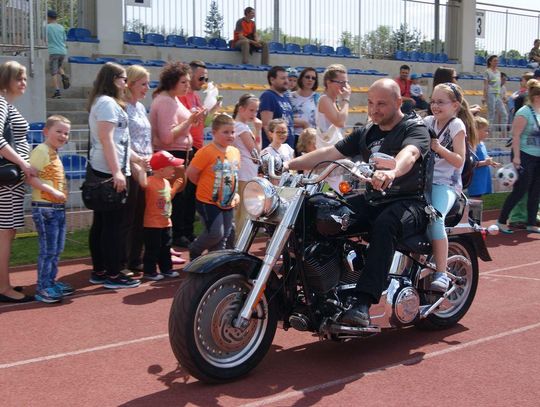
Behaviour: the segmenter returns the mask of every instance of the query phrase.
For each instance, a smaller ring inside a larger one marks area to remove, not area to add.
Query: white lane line
[[[527,277],[521,276],[515,276],[498,274],[495,276],[486,276],[496,278],[501,277],[515,279],[529,280],[536,281],[540,281],[540,278]],[[484,277],[483,275],[482,277]]]
[[[169,334],[161,334],[158,335],[140,338],[132,340],[118,342],[100,346],[68,352],[45,356],[9,363],[0,364],[0,369],[6,369],[23,365],[36,363],[73,356],[89,353],[135,344],[160,339],[167,338]]]
[[[507,271],[524,267],[540,264],[540,261],[535,261],[535,262],[520,264],[492,270],[484,272],[481,272],[478,274],[483,275],[487,275],[498,272],[503,271]]]
[[[429,359],[475,346],[488,342],[502,338],[522,333],[533,329],[540,328],[540,322],[482,338],[440,350],[387,365],[339,379],[304,388],[305,389],[296,390],[241,405],[241,407],[254,407],[270,405],[286,399],[303,396],[307,394],[335,386],[341,385],[345,385],[351,382],[361,379],[362,377],[374,375],[392,369],[398,368],[407,365],[417,363],[423,360]]]

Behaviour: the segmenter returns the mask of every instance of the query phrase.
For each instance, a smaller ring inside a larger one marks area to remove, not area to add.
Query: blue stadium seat
[[[518,60],[518,67],[522,68],[526,68],[528,63],[528,61],[526,59],[522,58]]]
[[[165,47],[171,47],[174,45],[170,45],[165,42],[165,38],[162,34],[154,33],[148,33],[144,35],[144,42],[148,45],[158,46]]]
[[[86,166],[87,160],[85,156],[74,154],[68,154],[59,156],[64,167],[66,177],[68,180],[77,179],[84,179],[86,174]]]
[[[312,54],[310,55],[318,54],[319,52],[319,50],[317,46],[313,44],[305,44],[303,47],[302,52],[305,54]]]
[[[442,63],[447,63],[448,61],[448,55],[445,53],[436,53],[434,57],[433,62]]]
[[[104,62],[99,61],[86,56],[72,56],[68,58],[68,62],[73,63],[96,64],[103,64]]]
[[[430,73],[422,73],[421,76],[424,77],[429,78],[433,78],[434,74],[433,76],[433,73],[429,72]]]
[[[284,46],[282,43],[276,42],[269,42],[268,45],[269,52],[274,53],[282,53],[285,51]]]
[[[298,54],[302,53],[302,49],[300,45],[295,43],[287,43],[285,46],[285,50],[293,54]]]
[[[136,59],[128,58],[126,59],[121,59],[119,62],[120,64],[125,65],[144,65],[144,61],[140,59]]]
[[[113,62],[118,63],[119,60],[117,58],[111,57],[99,57],[94,60],[97,61],[101,63]]]
[[[336,48],[336,55],[346,57],[352,56],[352,54],[350,48],[343,46],[341,46]]]
[[[478,55],[476,55],[475,58],[475,65],[480,65],[484,66],[486,65],[486,61],[485,57]]]
[[[123,34],[123,40],[124,44],[133,45],[145,45],[142,41],[140,34],[136,32],[130,31],[124,31]]]
[[[160,60],[155,60],[151,59],[153,60],[146,60],[143,65],[145,66],[149,66],[162,67],[166,65],[166,61]]]
[[[210,38],[208,42],[208,46],[213,47],[219,50],[230,50],[225,39],[221,38]]]
[[[201,49],[211,49],[208,45],[208,44],[205,38],[196,36],[192,36],[187,38],[187,43],[193,47]]]
[[[158,87],[159,83],[159,81],[158,80],[154,80],[149,82],[149,88],[153,89]]]
[[[421,54],[419,61],[423,62],[427,62],[429,63],[433,61],[434,55],[432,52],[425,52]]]
[[[408,52],[406,51],[401,50],[397,50],[394,55],[394,57],[396,60],[405,61],[410,61],[410,56]]]
[[[175,47],[183,48],[188,47],[188,45],[185,37],[180,35],[174,35],[170,34],[172,35],[168,35],[166,39],[166,43]]]
[[[336,55],[336,52],[332,46],[325,45],[321,45],[319,49],[319,54],[327,56],[332,56]]]
[[[91,32],[87,29],[83,28],[70,28],[68,31],[67,36],[67,40],[70,41],[82,42],[99,43],[99,40],[95,38],[92,38]]]
[[[504,57],[499,57],[499,62],[498,66],[501,67],[506,67],[507,65],[507,59]]]
[[[419,61],[421,57],[421,53],[417,51],[411,51],[409,55],[410,61],[415,62]]]
[[[29,124],[29,130],[27,134],[27,140],[28,142],[31,146],[31,148],[35,148],[36,146],[44,141],[44,136],[42,132],[45,126],[45,122],[34,122]]]
[[[243,69],[248,70],[259,71],[263,71],[265,70],[264,67],[258,66],[260,65],[246,64],[242,64]]]

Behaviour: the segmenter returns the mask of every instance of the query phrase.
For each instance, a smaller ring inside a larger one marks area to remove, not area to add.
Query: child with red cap
[[[154,175],[147,177],[145,171],[141,172],[139,182],[145,190],[145,197],[146,201],[143,226],[144,226],[143,237],[145,249],[143,259],[143,266],[144,278],[155,281],[161,280],[165,277],[178,277],[179,273],[173,270],[171,256],[172,234],[171,230],[172,224],[170,217],[172,209],[171,200],[183,184],[183,178],[176,179],[171,187],[169,179],[174,177],[176,168],[183,165],[184,160],[175,157],[167,151],[158,151],[151,156],[150,164]],[[156,270],[159,264],[160,273]]]

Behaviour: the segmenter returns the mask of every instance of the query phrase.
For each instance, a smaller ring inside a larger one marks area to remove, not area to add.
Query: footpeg
[[[310,321],[308,317],[300,313],[299,313],[294,312],[289,318],[289,323],[291,327],[299,331],[308,331],[309,329]]]

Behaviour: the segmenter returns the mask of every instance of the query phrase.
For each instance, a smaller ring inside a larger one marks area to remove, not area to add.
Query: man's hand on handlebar
[[[382,191],[390,187],[393,182],[395,178],[395,170],[376,170],[371,177],[370,182],[375,190]]]

